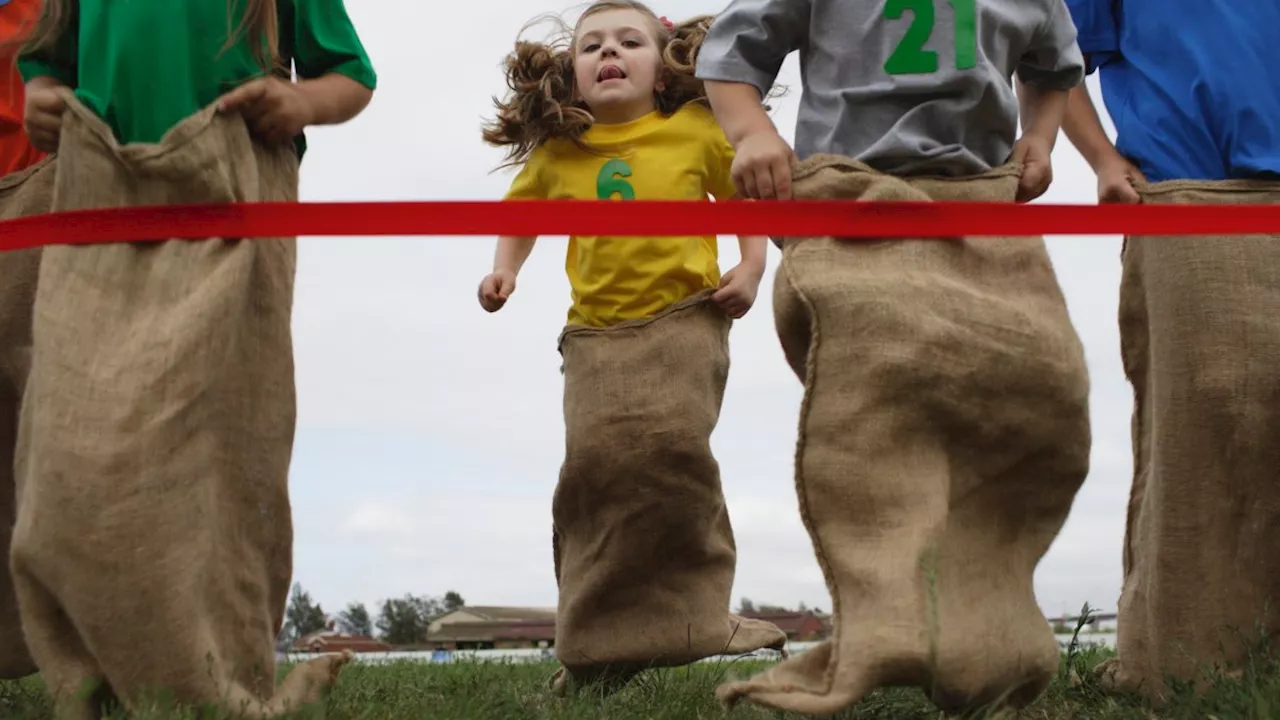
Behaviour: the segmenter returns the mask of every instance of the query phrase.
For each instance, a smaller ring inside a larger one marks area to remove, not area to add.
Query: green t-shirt
[[[237,0],[230,21],[226,0],[77,0],[67,31],[52,48],[20,59],[19,66],[25,81],[37,76],[52,76],[74,89],[78,98],[107,122],[121,142],[157,143],[170,128],[247,80],[263,74],[247,40],[223,51],[227,39],[243,14],[243,0]],[[277,0],[280,54],[286,63],[291,61],[299,78],[308,79],[338,72],[374,90],[377,77],[341,0]],[[305,138],[297,137],[299,154],[305,149]]]

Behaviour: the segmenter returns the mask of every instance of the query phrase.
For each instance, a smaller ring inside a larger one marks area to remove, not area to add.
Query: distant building
[[[483,649],[549,648],[555,645],[555,608],[475,606],[464,607],[436,618],[429,625],[426,643],[428,649],[458,650]]]
[[[289,652],[308,653],[331,653],[349,650],[355,653],[388,652],[395,649],[390,645],[370,637],[352,635],[340,632],[330,628],[306,635],[294,642],[289,648]]]
[[[825,639],[831,635],[831,626],[828,618],[811,611],[772,611],[768,612],[745,612],[740,614],[743,618],[763,620],[772,623],[785,633],[789,642],[805,642]]]
[[[431,623],[423,649],[437,650],[456,650],[554,648],[556,631],[555,608],[499,607],[487,606],[483,607],[465,607],[437,618]],[[823,639],[831,635],[829,619],[810,611],[798,612],[766,612],[744,613],[744,617],[755,618],[772,622],[785,632],[789,640],[799,642]]]
[[[1114,633],[1116,629],[1117,613],[1091,613],[1090,622],[1085,625],[1081,632],[1090,633]],[[1074,633],[1079,622],[1079,616],[1064,615],[1056,618],[1048,618],[1049,623],[1056,634],[1069,634]]]

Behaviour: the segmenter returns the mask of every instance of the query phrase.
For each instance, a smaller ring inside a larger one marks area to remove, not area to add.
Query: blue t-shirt
[[[1280,172],[1280,14],[1280,0],[1066,0],[1078,30],[1078,43],[1085,56],[1088,72],[1099,70],[1105,104],[1117,130],[1117,150],[1136,164],[1151,181],[1174,179],[1213,180],[1263,176]]]

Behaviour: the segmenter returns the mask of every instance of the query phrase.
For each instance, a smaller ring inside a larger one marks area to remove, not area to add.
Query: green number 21
[[[916,74],[930,74],[938,71],[938,58],[936,52],[922,49],[930,39],[935,25],[935,0],[887,0],[883,12],[884,18],[892,20],[900,19],[905,11],[910,10],[914,16],[906,33],[884,65],[884,70],[891,75]],[[973,69],[976,65],[976,0],[947,0],[955,15],[955,68],[962,70]]]

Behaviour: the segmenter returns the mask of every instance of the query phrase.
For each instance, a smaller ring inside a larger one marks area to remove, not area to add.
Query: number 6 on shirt
[[[905,11],[910,10],[914,16],[906,33],[884,65],[885,71],[891,75],[916,74],[930,74],[938,71],[937,52],[922,49],[930,39],[935,25],[935,0],[887,0],[883,12],[885,18],[891,20],[900,19]],[[955,15],[955,67],[961,71],[976,67],[976,0],[947,0]]]
[[[609,200],[616,194],[621,196],[621,200],[635,200],[635,193],[633,187],[626,179],[632,175],[631,167],[624,161],[616,158],[610,160],[603,165],[597,177],[597,195],[599,200]]]

